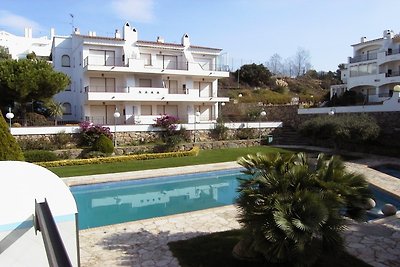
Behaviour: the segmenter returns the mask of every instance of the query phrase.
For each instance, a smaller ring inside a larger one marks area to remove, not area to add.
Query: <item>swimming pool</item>
[[[236,189],[238,185],[237,177],[245,177],[238,169],[170,176],[155,178],[106,183],[91,185],[75,186],[71,187],[71,191],[75,198],[78,208],[78,216],[79,228],[83,229],[125,222],[204,209],[232,204],[236,195]]]
[[[175,214],[233,204],[237,195],[238,177],[247,177],[238,169],[218,171],[143,179],[78,186],[71,187],[71,191],[75,198],[78,208],[78,217],[79,229],[83,229],[162,216]],[[378,213],[384,204],[391,203],[400,208],[400,201],[382,191],[372,187],[373,192],[376,197],[377,206],[370,213],[370,219],[379,217]]]
[[[384,164],[386,165],[381,165],[373,167],[375,169],[379,171],[389,175],[400,179],[400,167],[399,165],[389,164]]]

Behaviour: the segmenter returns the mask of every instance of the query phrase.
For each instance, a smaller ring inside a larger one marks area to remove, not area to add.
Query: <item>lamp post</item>
[[[9,107],[9,110],[7,114],[6,112],[6,118],[9,119],[9,130],[11,133],[11,128],[12,120],[14,117],[14,115],[11,110],[11,107]]]
[[[222,101],[221,106],[219,117],[222,119],[219,121],[223,121],[222,111],[222,107],[226,106],[225,105],[225,102],[223,102]]]
[[[196,113],[195,111],[194,126],[194,143],[196,143],[196,133],[197,129],[196,131],[196,126],[198,119],[199,115],[200,117],[200,113],[198,110]]]
[[[260,113],[259,128],[259,142],[261,146],[261,138],[262,134],[261,129],[261,122],[262,118],[266,116],[266,111],[262,110]]]
[[[120,113],[119,113],[117,108],[116,107],[114,114],[113,113],[114,119],[114,145],[115,149],[117,146],[117,134],[116,127],[117,119],[120,117]]]

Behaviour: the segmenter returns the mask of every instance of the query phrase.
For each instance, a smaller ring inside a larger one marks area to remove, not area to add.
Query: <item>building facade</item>
[[[33,37],[32,32],[32,28],[25,28],[24,32],[24,36],[18,36],[5,31],[0,31],[0,46],[7,48],[13,60],[14,59],[24,59],[30,53],[34,52],[38,58],[43,58],[48,60],[51,52],[52,41],[54,34],[54,29],[50,29],[50,36]]]
[[[331,86],[331,97],[340,95],[347,91],[354,91],[357,95],[362,96],[364,100],[364,104],[381,104],[388,100],[392,97],[394,86],[400,84],[400,35],[395,33],[391,30],[385,30],[382,37],[368,41],[366,37],[362,37],[359,43],[353,44],[353,56],[348,58],[348,62],[342,72],[342,80],[344,84]]]
[[[91,32],[87,35],[80,34],[78,29],[69,37],[53,37],[52,60],[55,69],[64,73],[71,77],[72,84],[54,98],[64,104],[65,113],[62,120],[80,121],[84,120],[100,124],[153,124],[155,119],[161,115],[166,114],[178,117],[182,123],[211,122],[217,120],[220,103],[229,101],[229,98],[218,96],[218,78],[229,77],[229,72],[223,70],[219,64],[220,49],[192,45],[188,34],[184,34],[180,43],[167,43],[160,37],[155,41],[145,41],[139,40],[137,30],[125,22],[121,33],[116,29],[114,37],[105,37],[97,36],[95,32]],[[115,110],[122,115],[118,118],[114,118]]]

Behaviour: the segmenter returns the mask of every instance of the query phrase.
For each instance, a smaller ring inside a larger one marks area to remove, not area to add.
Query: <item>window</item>
[[[69,84],[65,89],[65,91],[71,91],[71,84]]]
[[[139,79],[139,87],[152,87],[152,80],[150,79]]]
[[[151,54],[143,53],[141,53],[140,56],[143,61],[144,61],[144,65],[147,66],[151,66],[152,64],[151,58]]]
[[[71,108],[71,104],[67,102],[62,104],[63,108],[63,115],[71,115],[72,113]]]
[[[114,51],[106,50],[91,50],[89,51],[90,57],[90,63],[91,65],[106,66],[115,66],[115,53]]]
[[[61,63],[62,67],[70,67],[70,57],[67,55],[63,55],[61,59]]]
[[[152,106],[150,105],[142,105],[141,108],[141,115],[152,115]]]

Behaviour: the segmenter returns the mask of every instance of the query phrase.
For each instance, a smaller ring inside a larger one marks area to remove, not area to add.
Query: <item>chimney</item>
[[[116,29],[115,32],[115,38],[116,38],[120,39],[121,37],[121,35],[118,29]]]
[[[27,27],[25,28],[24,29],[24,34],[25,38],[32,38],[32,28],[28,27]]]
[[[55,35],[55,30],[56,29],[52,28],[50,30],[50,38],[52,39]]]
[[[79,35],[80,33],[80,32],[79,28],[75,28],[74,30],[74,34]]]
[[[189,47],[190,45],[189,35],[186,33],[182,36],[182,38],[181,42],[184,47]]]
[[[30,33],[28,33],[28,29],[26,26],[24,29],[24,37],[27,38],[28,38],[28,34]]]
[[[95,31],[93,31],[92,34],[92,36],[97,36]]]
[[[160,43],[164,43],[164,38],[159,36],[157,38],[157,42]]]
[[[366,37],[361,37],[361,38],[360,42],[363,43],[366,41]]]

